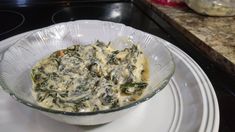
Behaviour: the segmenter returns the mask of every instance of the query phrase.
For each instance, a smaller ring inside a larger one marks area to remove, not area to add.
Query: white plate
[[[0,91],[0,125],[1,131],[5,131],[12,132],[16,131],[21,132],[64,132],[65,130],[68,132],[86,131],[93,132],[135,132],[168,132],[166,131],[175,132],[217,132],[219,125],[219,111],[217,99],[213,88],[208,78],[199,66],[187,55],[182,51],[170,43],[165,44],[169,48],[173,55],[176,63],[176,70],[174,75],[168,86],[150,100],[147,102],[142,104],[132,112],[108,124],[94,127],[84,127],[65,124],[51,119],[13,100],[12,98],[2,91]],[[0,51],[4,50],[25,35],[29,34],[30,32],[21,34],[2,41],[0,43]]]

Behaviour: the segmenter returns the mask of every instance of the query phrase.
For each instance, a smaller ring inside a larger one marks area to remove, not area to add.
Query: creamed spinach
[[[86,112],[110,109],[119,107],[130,103],[137,100],[143,93],[145,88],[147,87],[148,70],[147,61],[143,53],[137,45],[133,45],[129,48],[126,48],[122,50],[115,50],[110,47],[110,44],[106,45],[103,43],[98,41],[94,44],[90,45],[75,45],[53,53],[48,57],[41,60],[32,68],[31,74],[33,85],[33,95],[38,104],[45,107],[57,110],[72,112]]]

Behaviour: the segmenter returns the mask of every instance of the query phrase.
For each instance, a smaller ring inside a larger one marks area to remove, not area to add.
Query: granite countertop
[[[214,17],[204,16],[196,13],[187,7],[183,8],[176,8],[159,5],[151,2],[151,0],[147,0],[150,6],[167,21],[176,28],[180,31],[190,40],[201,50],[214,61],[224,68],[234,76],[235,74],[235,17]]]

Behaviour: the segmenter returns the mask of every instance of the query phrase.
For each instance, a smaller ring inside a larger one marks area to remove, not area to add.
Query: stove
[[[20,13],[14,11],[8,10],[0,10],[0,16],[5,19],[2,19],[0,22],[0,35],[2,35],[12,31],[16,29],[22,25],[24,23],[25,19],[24,15]]]
[[[23,5],[12,4],[11,6],[1,5],[0,3],[0,9],[5,9],[2,12],[0,11],[0,16],[7,19],[2,19],[1,23],[1,27],[5,27],[0,30],[0,41],[8,37],[24,32],[48,26],[57,23],[70,21],[82,19],[97,19],[101,20],[117,22],[125,24],[141,30],[147,29],[150,33],[156,32],[158,36],[165,38],[168,36],[165,32],[160,29],[160,27],[155,24],[154,21],[149,21],[149,18],[139,9],[134,4],[127,2],[96,2],[89,3],[77,2],[65,3],[59,4],[55,3],[56,7],[52,4],[33,4],[27,5],[21,6]],[[140,20],[137,18],[142,18]]]
[[[222,69],[212,62],[198,50],[190,44],[191,42],[184,37],[181,33],[162,19],[161,17],[146,6],[144,0],[109,0],[70,0],[71,1],[55,0],[48,1],[44,0],[38,1],[32,0],[3,0],[0,4],[0,40],[28,31],[52,25],[56,23],[64,22],[82,19],[96,19],[121,23],[125,24],[160,37],[176,45],[192,57],[202,68],[206,73],[213,85],[218,98],[220,109],[220,131],[235,131],[234,121],[235,123],[235,93],[233,88],[235,88],[235,79],[231,77],[228,73],[225,73]]]

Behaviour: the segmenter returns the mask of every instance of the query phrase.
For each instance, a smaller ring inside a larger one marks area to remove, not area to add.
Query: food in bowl
[[[38,111],[47,116],[56,120],[66,123],[80,125],[94,125],[107,123],[117,119],[131,111],[137,108],[140,104],[145,103],[165,87],[168,83],[174,72],[175,67],[174,63],[174,59],[166,46],[170,44],[169,43],[159,38],[152,35],[118,23],[94,20],[80,20],[76,21],[57,24],[31,32],[23,37],[18,37],[12,46],[8,48],[4,51],[0,65],[0,83],[3,89],[11,95],[15,99],[36,111]],[[147,86],[144,90],[142,95],[137,100],[126,105],[111,109],[88,112],[70,112],[58,110],[41,106],[35,99],[35,96],[32,95],[32,81],[31,76],[32,69],[39,60],[58,50],[64,49],[71,46],[73,44],[79,43],[81,45],[93,42],[96,39],[106,42],[112,41],[111,46],[116,49],[128,48],[133,43],[139,46],[148,60],[149,77],[147,77]],[[123,38],[129,38],[127,40]]]
[[[234,16],[235,14],[235,1],[233,0],[185,0],[184,2],[191,8],[195,11],[204,15],[215,16]]]
[[[148,84],[148,62],[143,53],[136,44],[122,50],[116,50],[111,47],[109,42],[107,45],[102,42],[98,41],[94,44],[88,45],[77,45],[71,46],[65,49],[54,52],[49,56],[41,60],[32,68],[31,75],[33,86],[32,94],[36,101],[39,105],[51,109],[69,112],[88,112],[104,110],[120,107],[131,103],[139,99],[143,93]]]

